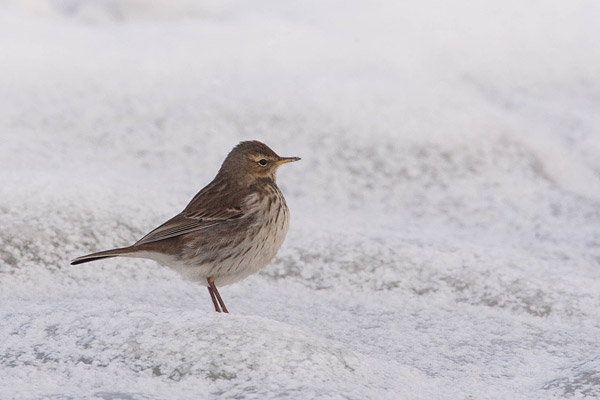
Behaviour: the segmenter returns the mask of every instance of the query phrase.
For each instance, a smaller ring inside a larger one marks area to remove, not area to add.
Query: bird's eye
[[[262,166],[263,166],[267,165],[267,161],[266,159],[262,159],[257,162]]]

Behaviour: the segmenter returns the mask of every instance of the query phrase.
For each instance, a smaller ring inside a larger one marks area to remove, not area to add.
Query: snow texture
[[[184,399],[217,398],[270,399],[532,399],[600,397],[600,23],[600,3],[591,0],[559,1],[315,1],[5,0],[0,2],[0,391],[0,399]],[[220,290],[232,314],[215,314],[207,290],[148,260],[116,259],[71,267],[68,260],[89,252],[130,244],[184,207],[192,196],[212,179],[225,155],[239,140],[260,139],[284,156],[301,156],[303,161],[281,167],[278,178],[291,210],[291,229],[275,261],[257,275]]]

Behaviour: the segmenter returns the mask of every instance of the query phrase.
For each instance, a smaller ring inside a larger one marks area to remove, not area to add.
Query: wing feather
[[[231,196],[223,197],[221,193],[216,193],[212,191],[209,185],[195,196],[188,206],[179,214],[162,224],[140,239],[135,245],[140,245],[167,239],[210,228],[245,216],[242,205],[243,206],[246,196],[239,192],[237,196]]]

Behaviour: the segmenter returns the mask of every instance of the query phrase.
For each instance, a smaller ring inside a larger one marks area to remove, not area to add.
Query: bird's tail
[[[115,257],[120,256],[125,256],[133,253],[135,250],[132,249],[132,247],[127,247],[123,248],[120,248],[103,251],[90,254],[79,257],[72,260],[70,264],[75,265],[97,260]]]

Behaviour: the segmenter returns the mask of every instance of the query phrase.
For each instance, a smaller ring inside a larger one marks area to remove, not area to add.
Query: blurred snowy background
[[[0,0],[0,399],[190,399],[207,398],[538,399],[600,396],[600,7],[599,1],[338,1]],[[121,259],[71,267],[68,260],[85,253],[129,244],[179,211],[213,177],[226,154],[239,140],[260,139],[284,156],[301,156],[303,161],[281,168],[278,179],[293,214],[288,238],[274,263],[257,275],[221,290],[232,315],[214,314],[207,290],[150,261]]]

